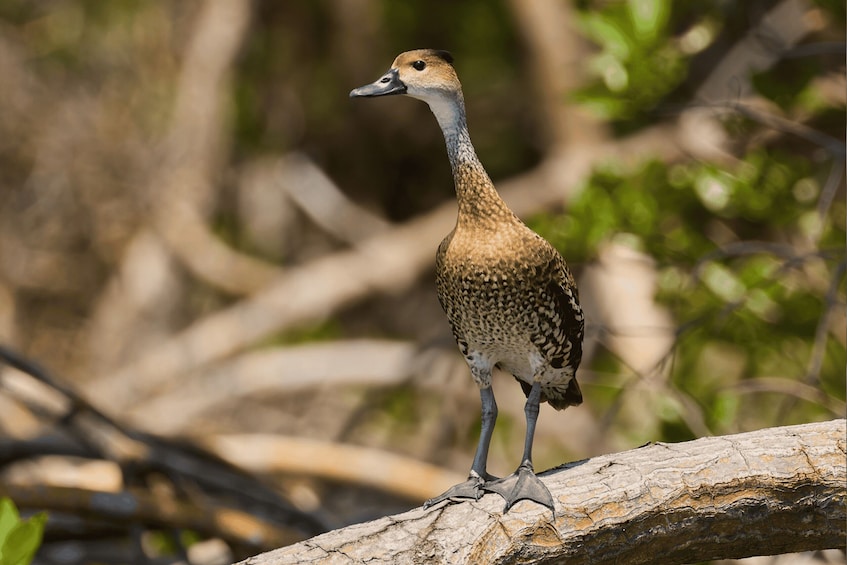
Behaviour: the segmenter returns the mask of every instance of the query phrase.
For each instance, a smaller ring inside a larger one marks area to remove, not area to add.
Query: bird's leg
[[[534,501],[549,508],[555,512],[552,496],[547,488],[535,474],[532,462],[532,448],[541,395],[541,387],[539,382],[535,382],[528,396],[525,406],[526,421],[527,425],[524,450],[521,464],[513,474],[505,478],[485,483],[482,489],[500,494],[506,500],[505,513],[518,501],[524,499]]]
[[[468,480],[452,487],[442,494],[426,501],[422,507],[427,508],[445,500],[464,499],[471,499],[478,500],[483,494],[482,487],[485,482],[495,478],[488,474],[486,470],[489,447],[498,412],[493,390],[490,385],[480,390],[482,408],[480,437]]]
[[[487,473],[487,462],[490,444],[498,413],[498,409],[496,403],[492,387],[490,385],[480,390],[481,404],[481,426],[480,437],[471,470],[471,477],[475,476],[484,480],[490,480],[494,478]]]

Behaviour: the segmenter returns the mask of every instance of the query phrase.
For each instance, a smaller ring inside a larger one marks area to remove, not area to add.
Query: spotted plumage
[[[462,90],[450,56],[444,51],[416,50],[398,55],[389,71],[377,81],[351,92],[351,97],[404,94],[427,102],[443,131],[457,195],[458,213],[456,226],[441,243],[436,254],[436,281],[439,300],[447,315],[456,341],[481,392],[483,426],[469,480],[428,501],[427,505],[459,498],[477,498],[485,491],[497,492],[506,499],[506,510],[519,499],[530,499],[553,508],[552,496],[533,472],[531,450],[539,403],[545,401],[558,410],[583,402],[575,374],[581,359],[584,320],[574,279],[559,252],[517,218],[502,200],[476,154],[468,134]],[[527,433],[522,464],[514,474],[504,479],[492,478],[486,471],[486,459],[497,410],[490,382],[494,366],[510,373],[519,381],[526,396]]]
[[[499,221],[484,229],[461,221],[439,246],[436,258],[437,292],[460,349],[471,367],[472,374],[479,387],[490,386],[491,367],[496,365],[515,376],[522,384],[526,393],[535,380],[541,381],[542,398],[558,409],[581,403],[582,397],[573,375],[580,362],[583,327],[583,318],[574,281],[559,253],[517,219],[504,214]]]

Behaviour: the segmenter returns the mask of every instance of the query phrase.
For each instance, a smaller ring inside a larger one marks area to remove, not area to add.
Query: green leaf
[[[732,425],[737,419],[737,415],[741,400],[737,393],[733,392],[722,392],[717,395],[714,401],[711,412],[711,416],[714,421],[722,427],[731,429]]]
[[[13,502],[7,497],[0,498],[0,560],[2,557],[2,548],[7,537],[12,530],[19,521],[19,515]]]
[[[26,520],[21,521],[18,511],[10,498],[1,498],[0,503],[0,565],[28,565],[31,561],[41,542],[44,527],[47,518],[45,513],[39,513]]]
[[[24,521],[19,522],[8,535],[2,547],[2,555],[0,555],[0,565],[29,565],[41,543],[44,526],[47,518],[45,513],[39,513]]]
[[[630,39],[620,27],[612,18],[594,13],[581,13],[579,19],[579,23],[586,34],[602,46],[605,50],[609,52],[619,59],[624,61],[629,59],[632,49],[632,43]]]
[[[571,98],[581,104],[597,117],[607,119],[622,118],[630,115],[629,109],[629,105],[626,100],[619,96],[577,92]]]
[[[670,11],[670,3],[666,0],[630,0],[627,4],[630,17],[637,37],[642,40],[650,42],[654,42],[659,37],[661,32],[665,27],[667,23]]]

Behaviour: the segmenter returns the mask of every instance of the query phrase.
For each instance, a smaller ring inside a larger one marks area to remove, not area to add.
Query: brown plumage
[[[549,243],[526,226],[503,202],[475,153],[467,128],[462,90],[448,52],[416,49],[399,55],[388,72],[375,82],[350,92],[352,96],[375,96],[401,93],[427,102],[443,130],[454,179],[458,204],[457,225],[439,245],[436,257],[437,292],[455,337],[481,393],[483,424],[479,443],[469,479],[428,502],[428,506],[447,499],[478,498],[484,490],[500,493],[506,500],[506,510],[519,499],[530,499],[553,508],[552,496],[532,471],[531,450],[539,403],[545,401],[558,410],[582,403],[582,396],[574,374],[580,362],[584,323],[575,282],[562,257]],[[527,433],[522,464],[513,475],[502,480],[491,477],[486,470],[487,453],[497,411],[491,385],[491,374],[495,365],[515,376],[527,397]]]

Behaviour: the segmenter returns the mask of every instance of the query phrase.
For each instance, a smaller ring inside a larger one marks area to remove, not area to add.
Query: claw
[[[481,489],[499,494],[505,499],[506,503],[504,510],[505,514],[518,500],[530,500],[549,508],[555,513],[553,498],[549,490],[535,474],[531,463],[525,462],[511,475],[502,479],[484,483]]]

